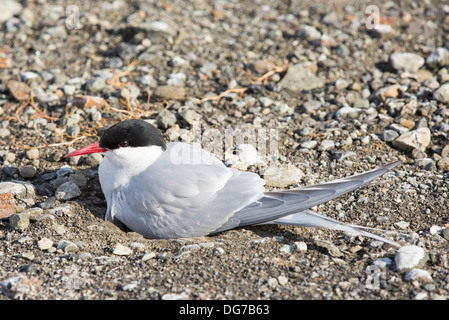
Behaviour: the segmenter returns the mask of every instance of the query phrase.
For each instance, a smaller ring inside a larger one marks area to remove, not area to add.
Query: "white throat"
[[[130,178],[131,178],[146,170],[163,154],[164,150],[159,146],[151,146],[147,147],[134,147],[120,148],[108,151],[104,153],[104,158],[100,164],[99,169],[99,176],[102,189],[106,197],[119,186],[128,184]]]

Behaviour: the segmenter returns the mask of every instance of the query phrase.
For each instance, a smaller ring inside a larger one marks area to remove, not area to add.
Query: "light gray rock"
[[[11,0],[3,0],[1,1],[2,3],[0,13],[0,23],[2,23],[8,20],[14,16],[15,15],[19,14],[22,10],[22,6],[19,2]]]
[[[114,248],[113,253],[115,255],[124,256],[132,254],[132,250],[129,248],[119,243],[118,242]]]
[[[447,83],[440,86],[440,87],[433,92],[433,98],[442,103],[449,103],[449,83]]]
[[[424,58],[417,54],[408,52],[399,52],[393,53],[390,57],[390,62],[392,67],[399,71],[407,71],[412,73],[417,71],[423,66],[425,62]]]
[[[427,270],[419,269],[415,268],[406,273],[405,278],[406,281],[414,281],[416,280],[426,282],[431,282],[432,280],[432,278],[430,274]]]
[[[431,134],[430,129],[426,128],[420,128],[420,129],[409,131],[411,132],[406,132],[402,134],[392,142],[393,146],[398,149],[406,151],[410,151],[414,149],[417,149],[421,151],[425,151],[431,140]]]
[[[414,245],[405,246],[400,248],[397,252],[395,258],[396,269],[400,272],[406,272],[416,268],[422,268],[426,264],[428,257],[427,253],[425,252],[423,248]]]
[[[65,253],[74,252],[74,253],[79,251],[79,247],[74,243],[70,241],[66,240],[60,240],[57,245],[57,249],[59,249],[65,252]]]
[[[72,181],[67,181],[59,186],[56,190],[55,195],[57,200],[70,200],[75,198],[81,195],[81,192],[78,186]]]
[[[439,48],[438,48],[429,55],[426,60],[426,63],[429,67],[434,68],[438,68],[443,67],[447,65],[449,65],[449,50],[445,48],[441,47]]]
[[[305,174],[298,168],[290,164],[286,165],[272,165],[265,170],[264,174],[264,178],[268,186],[277,187],[283,188],[288,186],[294,184],[298,183]]]
[[[282,79],[278,84],[279,87],[283,89],[288,89],[294,91],[310,90],[323,87],[325,85],[325,81],[321,79],[316,76],[307,68],[300,64],[297,64],[290,67],[285,75]]]
[[[314,27],[309,25],[303,25],[301,29],[297,34],[297,36],[307,41],[313,41],[319,39],[321,36],[321,32]]]
[[[160,127],[164,129],[166,129],[172,126],[176,123],[177,119],[175,114],[168,110],[161,110],[158,115],[157,122]]]

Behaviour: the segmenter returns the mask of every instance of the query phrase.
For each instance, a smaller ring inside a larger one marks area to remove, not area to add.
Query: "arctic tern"
[[[166,239],[195,237],[215,234],[227,230],[244,226],[263,224],[279,224],[322,228],[343,231],[376,239],[395,246],[401,246],[396,242],[367,231],[371,228],[345,223],[310,210],[310,208],[331,200],[355,189],[363,186],[399,165],[400,161],[389,164],[367,172],[336,180],[315,185],[278,191],[267,191],[264,186],[266,182],[256,173],[241,171],[228,167],[211,153],[188,143],[178,142],[166,143],[158,129],[146,121],[133,119],[120,122],[107,129],[97,143],[81,148],[65,156],[69,157],[101,152],[104,156],[98,170],[100,183],[107,203],[106,220],[118,220],[132,230],[148,238],[161,238]]]

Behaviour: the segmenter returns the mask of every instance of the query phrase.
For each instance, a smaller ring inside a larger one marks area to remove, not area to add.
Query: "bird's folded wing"
[[[262,197],[264,193],[264,180],[254,173],[244,172],[228,168],[206,151],[185,144],[181,144],[169,145],[162,156],[152,165],[151,169],[131,179],[127,187],[117,189],[113,198],[117,199],[111,208],[113,214],[116,218],[135,231],[152,238],[168,238],[191,237],[207,235],[218,228],[228,220],[235,212]],[[196,158],[202,161],[190,161],[177,162],[171,152],[184,152],[184,160]],[[173,147],[179,148],[173,151]]]
[[[285,217],[303,211],[320,204],[331,200],[357,188],[364,186],[374,179],[382,175],[400,164],[400,162],[395,162],[367,172],[336,180],[320,184],[305,187],[279,191],[266,192],[262,198],[252,203],[236,213],[230,220],[216,231],[217,232],[241,226],[265,223]]]

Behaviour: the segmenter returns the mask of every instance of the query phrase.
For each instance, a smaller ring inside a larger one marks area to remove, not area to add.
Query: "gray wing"
[[[235,212],[262,197],[265,191],[264,180],[254,173],[244,172],[228,168],[220,161],[208,152],[184,143],[170,144],[162,156],[152,165],[150,170],[132,178],[126,187],[116,189],[112,198],[114,202],[111,206],[112,216],[122,222],[134,231],[138,232],[149,238],[175,238],[203,236],[211,233],[225,223]],[[176,157],[183,152],[182,158]]]
[[[397,166],[402,162],[398,161],[364,173],[320,184],[299,188],[279,191],[265,192],[263,197],[240,210],[225,224],[215,231],[218,232],[237,227],[242,226],[266,223],[273,221],[278,224],[275,220],[298,213],[325,202],[329,201],[355,189],[363,186]],[[309,226],[306,223],[302,225]]]

